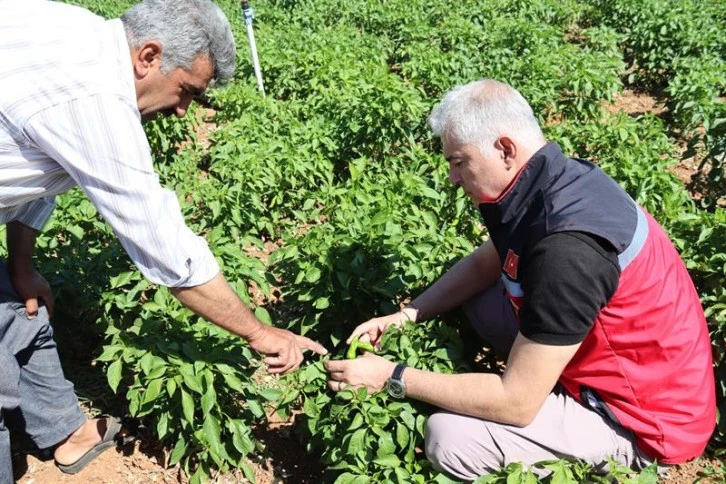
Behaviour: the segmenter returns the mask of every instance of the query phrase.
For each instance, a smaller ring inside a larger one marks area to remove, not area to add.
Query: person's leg
[[[19,369],[14,357],[5,348],[2,341],[2,329],[0,325],[0,483],[9,483],[13,482],[13,475],[11,457],[11,450],[9,432],[6,426],[2,410],[15,408],[20,404],[20,396],[18,391]]]
[[[581,405],[570,395],[562,391],[551,393],[532,423],[522,428],[446,412],[436,413],[429,418],[426,429],[425,446],[427,456],[438,470],[442,470],[464,480],[470,480],[499,470],[513,462],[520,462],[527,466],[542,461],[564,458],[585,460],[603,472],[607,472],[607,458],[611,457],[616,461],[637,470],[652,462],[637,449],[632,432],[614,424],[593,411]]]
[[[25,316],[25,309],[9,279],[5,264],[0,260],[0,344],[8,361],[7,369],[0,367],[0,400],[5,394],[13,396],[12,405],[0,401],[4,408],[18,407],[24,430],[41,449],[56,446],[55,453],[56,461],[60,464],[72,464],[101,441],[106,432],[107,419],[88,420],[80,408],[72,384],[64,377],[53,336],[53,332],[45,306],[40,308],[36,317],[29,319]]]
[[[64,378],[46,308],[40,306],[37,316],[29,320],[26,316],[24,304],[15,291],[9,278],[5,263],[0,263],[0,341],[8,353],[13,356],[15,365],[18,370],[18,378],[15,383],[19,400],[19,407],[25,430],[39,448],[49,448],[66,438],[80,428],[87,420],[80,408],[71,383]]]
[[[463,305],[463,309],[472,326],[485,341],[490,344],[499,357],[506,360],[519,330],[519,324],[511,304],[504,294],[504,286],[500,279],[493,286],[469,300]]]

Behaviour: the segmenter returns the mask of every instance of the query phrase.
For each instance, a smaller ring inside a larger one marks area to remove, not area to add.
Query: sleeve
[[[620,271],[615,250],[602,240],[579,232],[565,232],[551,235],[543,239],[532,249],[522,275],[522,285],[524,297],[520,311],[521,333],[527,338],[539,343],[551,345],[570,345],[582,342],[592,327],[598,314],[611,298],[618,286]]]
[[[55,197],[44,197],[32,201],[19,208],[16,213],[14,220],[40,232],[50,217],[55,207]]]
[[[25,125],[24,132],[30,141],[60,164],[83,190],[102,216],[106,220],[137,267],[151,282],[172,287],[188,287],[206,283],[219,273],[219,267],[205,240],[195,234],[185,225],[175,193],[162,188],[153,169],[149,145],[140,123],[137,109],[128,100],[109,94],[85,97],[51,107],[33,116]]]

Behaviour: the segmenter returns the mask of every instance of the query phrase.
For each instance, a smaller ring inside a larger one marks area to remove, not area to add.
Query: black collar
[[[499,199],[493,202],[481,202],[479,208],[485,223],[489,229],[508,223],[522,216],[543,187],[547,186],[552,176],[548,167],[550,161],[564,156],[559,146],[554,142],[549,142],[535,153],[527,162],[518,175],[515,181]]]

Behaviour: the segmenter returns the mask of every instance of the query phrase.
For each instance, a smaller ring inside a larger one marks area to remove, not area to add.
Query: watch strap
[[[397,364],[392,373],[391,378],[392,380],[401,381],[402,381],[402,376],[404,371],[407,367],[407,365],[399,363],[400,364]]]

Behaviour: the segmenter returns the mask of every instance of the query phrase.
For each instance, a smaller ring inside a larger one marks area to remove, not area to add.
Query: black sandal
[[[115,417],[106,417],[107,427],[101,441],[93,447],[75,462],[67,465],[57,464],[57,467],[63,472],[69,474],[74,474],[78,473],[106,450],[117,445],[116,437],[121,429],[121,423],[119,419]]]

